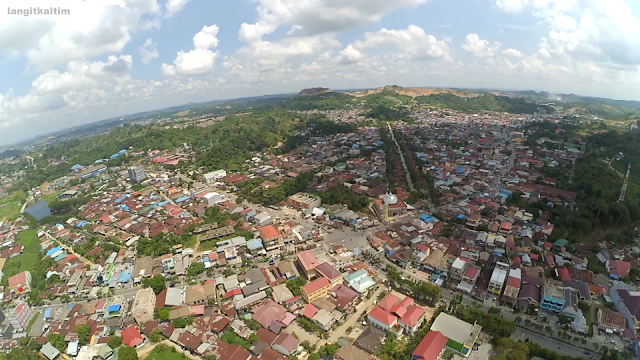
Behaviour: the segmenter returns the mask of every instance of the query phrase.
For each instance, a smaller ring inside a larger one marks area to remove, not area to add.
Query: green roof
[[[568,240],[564,239],[558,239],[552,244],[555,246],[559,247],[563,247],[567,245],[568,244]]]

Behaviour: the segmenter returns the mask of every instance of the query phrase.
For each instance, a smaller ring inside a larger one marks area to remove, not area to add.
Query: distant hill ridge
[[[325,93],[332,91],[328,88],[316,87],[314,88],[303,89],[298,95],[299,96],[313,96]]]
[[[395,85],[389,85],[377,88],[344,93],[356,97],[364,97],[386,91],[391,91],[403,95],[412,97],[433,95],[434,94],[441,94],[445,93],[463,97],[474,97],[479,95],[471,92],[449,89],[425,88],[403,87]]]

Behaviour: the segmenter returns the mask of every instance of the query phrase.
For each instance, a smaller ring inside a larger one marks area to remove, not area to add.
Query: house
[[[481,273],[481,269],[478,266],[472,265],[467,267],[463,274],[460,282],[457,287],[457,289],[465,292],[469,294],[473,289]]]
[[[370,354],[377,354],[381,347],[384,339],[386,335],[386,333],[372,326],[367,326],[360,336],[355,340],[354,345],[361,349]]]
[[[273,301],[268,301],[264,303],[264,304],[253,309],[253,319],[259,322],[265,329],[269,327],[273,321],[280,321],[284,318],[287,311],[283,306]]]
[[[227,172],[225,170],[221,169],[216,171],[215,171],[205,174],[204,177],[205,182],[208,184],[214,183],[221,180],[222,179],[227,176]]]
[[[143,345],[144,339],[138,330],[135,326],[130,326],[122,331],[121,336],[124,344],[130,347],[138,347]]]
[[[298,352],[298,348],[300,343],[300,341],[293,336],[289,334],[283,332],[276,338],[271,347],[278,352],[286,356],[294,355]]]
[[[53,360],[59,357],[60,353],[61,352],[50,343],[48,342],[44,344],[40,350],[40,352],[43,356],[49,360]]]
[[[516,305],[518,301],[518,294],[520,290],[521,280],[521,269],[511,269],[510,271],[502,297],[502,301],[512,306]]]
[[[569,287],[565,287],[563,291],[564,291],[564,302],[561,314],[569,317],[572,319],[574,319],[580,310],[579,311],[578,305],[580,297],[579,295],[579,291]]]
[[[629,262],[621,260],[607,260],[606,267],[608,272],[611,278],[615,279],[619,279],[628,276],[630,272],[631,266]]]
[[[9,323],[10,323],[14,330],[23,331],[27,328],[29,323],[34,315],[33,311],[30,306],[26,303],[20,303],[11,311],[8,314]]]
[[[348,343],[337,350],[334,356],[334,360],[369,360],[374,359],[373,357],[362,350],[361,350],[352,344]]]
[[[460,281],[462,278],[463,274],[466,269],[468,261],[465,259],[461,259],[459,256],[453,263],[450,268],[449,277],[455,281]]]
[[[597,312],[598,328],[610,334],[614,333],[618,334],[622,334],[626,328],[626,323],[624,315],[621,314],[603,307],[600,307]]]
[[[544,285],[544,279],[540,278],[536,276],[525,274],[521,274],[521,285],[520,290],[518,294],[518,304],[519,308],[525,309],[530,306],[539,307],[541,299],[542,289]]]
[[[437,360],[443,353],[449,339],[440,332],[438,331],[429,331],[421,341],[412,354],[413,356],[413,360]]]
[[[14,294],[18,295],[25,294],[30,292],[31,288],[32,277],[30,271],[24,271],[8,278],[8,282],[9,290]]]
[[[320,207],[322,204],[322,200],[318,197],[310,194],[304,193],[298,193],[290,196],[287,200],[287,204],[292,207],[299,210],[310,210],[314,208]]]
[[[329,279],[325,277],[321,277],[301,287],[301,296],[307,303],[311,303],[316,300],[327,296],[329,292],[332,287]]]
[[[375,284],[374,280],[370,277],[365,269],[361,269],[345,276],[344,279],[344,283],[349,286],[357,292],[361,294],[367,293],[365,292]]]

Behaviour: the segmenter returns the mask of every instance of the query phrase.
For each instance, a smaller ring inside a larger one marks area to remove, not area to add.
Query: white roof
[[[491,282],[500,283],[504,283],[507,274],[507,270],[499,269],[500,268],[495,268],[492,274],[491,278]]]
[[[512,277],[519,279],[521,279],[521,269],[519,268],[515,268],[517,269],[511,269],[509,273],[509,276]]]
[[[466,263],[467,262],[459,258],[456,258],[452,265],[452,268],[459,269],[463,269]]]
[[[473,325],[448,314],[443,312],[438,315],[431,327],[431,331],[439,331],[446,337],[461,344],[464,344],[471,332]]]

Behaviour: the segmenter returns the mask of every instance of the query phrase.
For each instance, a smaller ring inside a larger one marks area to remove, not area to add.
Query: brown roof
[[[259,339],[270,345],[275,341],[278,336],[278,335],[264,328],[260,328],[257,332],[256,335]]]
[[[285,333],[281,333],[275,340],[273,344],[274,345],[280,345],[290,353],[291,353],[296,350],[300,342],[300,341],[293,336],[289,334]]]
[[[202,339],[198,337],[187,332],[185,332],[179,337],[178,341],[183,344],[188,348],[193,350],[197,349],[200,344],[202,343]]]

